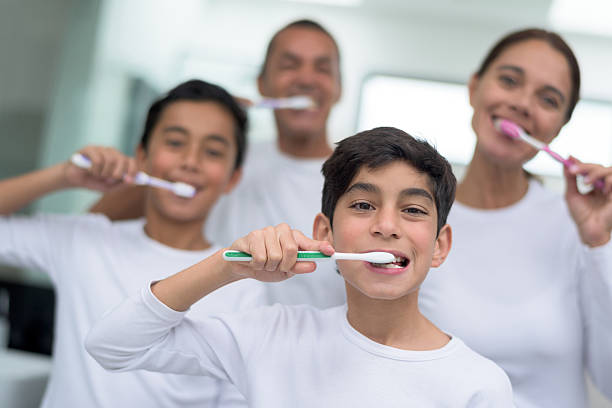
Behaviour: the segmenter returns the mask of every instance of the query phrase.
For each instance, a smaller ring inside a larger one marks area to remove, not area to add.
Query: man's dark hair
[[[418,140],[401,130],[391,127],[380,127],[358,133],[339,142],[333,154],[323,165],[322,172],[325,178],[322,196],[322,213],[327,216],[332,224],[334,211],[339,199],[346,191],[361,168],[375,169],[396,161],[403,161],[422,173],[427,175],[437,210],[437,233],[444,226],[455,196],[456,180],[449,163],[437,150],[424,140]]]
[[[247,133],[247,117],[245,112],[231,95],[224,89],[217,85],[200,80],[193,79],[182,83],[169,91],[166,95],[155,101],[149,108],[142,137],[140,142],[145,151],[147,150],[150,136],[160,117],[164,110],[171,104],[180,101],[213,102],[217,103],[230,113],[234,120],[235,134],[235,138],[237,149],[236,160],[235,158],[234,169],[239,168],[242,164],[247,146],[246,131]]]
[[[268,63],[270,57],[274,48],[278,36],[288,29],[295,28],[303,28],[318,31],[324,34],[330,38],[334,45],[339,65],[340,61],[340,53],[338,45],[335,39],[328,30],[318,23],[309,19],[302,19],[291,22],[282,28],[275,33],[269,42],[266,51],[265,58],[260,70],[259,77],[264,76]]]

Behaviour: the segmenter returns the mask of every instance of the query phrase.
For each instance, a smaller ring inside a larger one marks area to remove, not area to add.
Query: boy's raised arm
[[[133,175],[137,172],[134,160],[111,148],[90,146],[83,149],[79,152],[85,155],[92,161],[92,167],[88,169],[81,169],[68,161],[18,176],[0,181],[0,214],[9,215],[37,199],[52,192],[71,187],[82,187],[102,191],[106,191],[114,187],[122,182],[124,174]]]
[[[180,272],[154,284],[151,289],[153,293],[162,303],[176,311],[184,311],[200,299],[217,289],[229,283],[246,278],[251,278],[265,282],[275,282],[285,280],[296,274],[313,272],[317,266],[312,262],[297,262],[297,249],[310,250],[320,250],[329,255],[333,254],[334,250],[327,242],[309,239],[299,231],[293,230],[286,224],[281,224],[277,226],[255,231],[235,241],[230,248],[252,254],[253,261],[247,262],[228,262],[223,260],[223,250],[219,251],[210,257]]]
[[[100,213],[112,220],[122,220],[138,218],[144,216],[144,207],[146,187],[137,185],[124,185],[106,193],[88,210],[92,213]]]

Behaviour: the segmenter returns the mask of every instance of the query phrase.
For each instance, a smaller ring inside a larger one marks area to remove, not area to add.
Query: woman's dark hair
[[[560,35],[553,32],[537,28],[529,28],[510,33],[499,40],[491,49],[481,64],[476,74],[478,77],[482,77],[491,64],[504,50],[517,43],[532,40],[540,40],[545,42],[564,56],[569,66],[572,85],[568,108],[566,114],[566,121],[569,121],[576,105],[579,99],[581,81],[579,64],[573,52],[569,46]]]
[[[429,185],[433,193],[438,216],[437,223],[437,233],[446,223],[447,217],[455,197],[456,179],[447,160],[434,148],[424,140],[417,140],[404,131],[391,127],[380,127],[358,133],[339,142],[332,156],[323,164],[322,172],[325,177],[322,196],[322,213],[328,217],[333,225],[333,214],[339,199],[346,191],[361,168],[375,169],[395,161],[401,161],[405,162],[420,172],[428,176]]]
[[[235,128],[235,138],[237,149],[236,160],[235,158],[234,169],[239,168],[242,164],[247,146],[246,131],[247,133],[247,117],[245,112],[231,95],[224,89],[217,85],[200,80],[193,79],[182,83],[169,91],[166,95],[155,101],[150,107],[148,111],[144,129],[140,142],[145,151],[147,150],[151,133],[159,120],[160,116],[167,107],[174,102],[183,101],[216,102],[229,112],[234,120]]]

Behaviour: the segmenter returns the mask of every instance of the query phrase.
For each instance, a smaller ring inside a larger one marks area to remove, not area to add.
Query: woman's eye
[[[548,107],[553,108],[557,108],[559,107],[559,103],[555,98],[546,96],[543,96],[541,99],[543,104]]]

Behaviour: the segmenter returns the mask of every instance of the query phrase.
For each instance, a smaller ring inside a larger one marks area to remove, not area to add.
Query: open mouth
[[[373,267],[377,268],[392,269],[401,269],[407,267],[409,263],[409,259],[401,256],[395,256],[395,260],[393,262],[389,263],[370,263]]]

